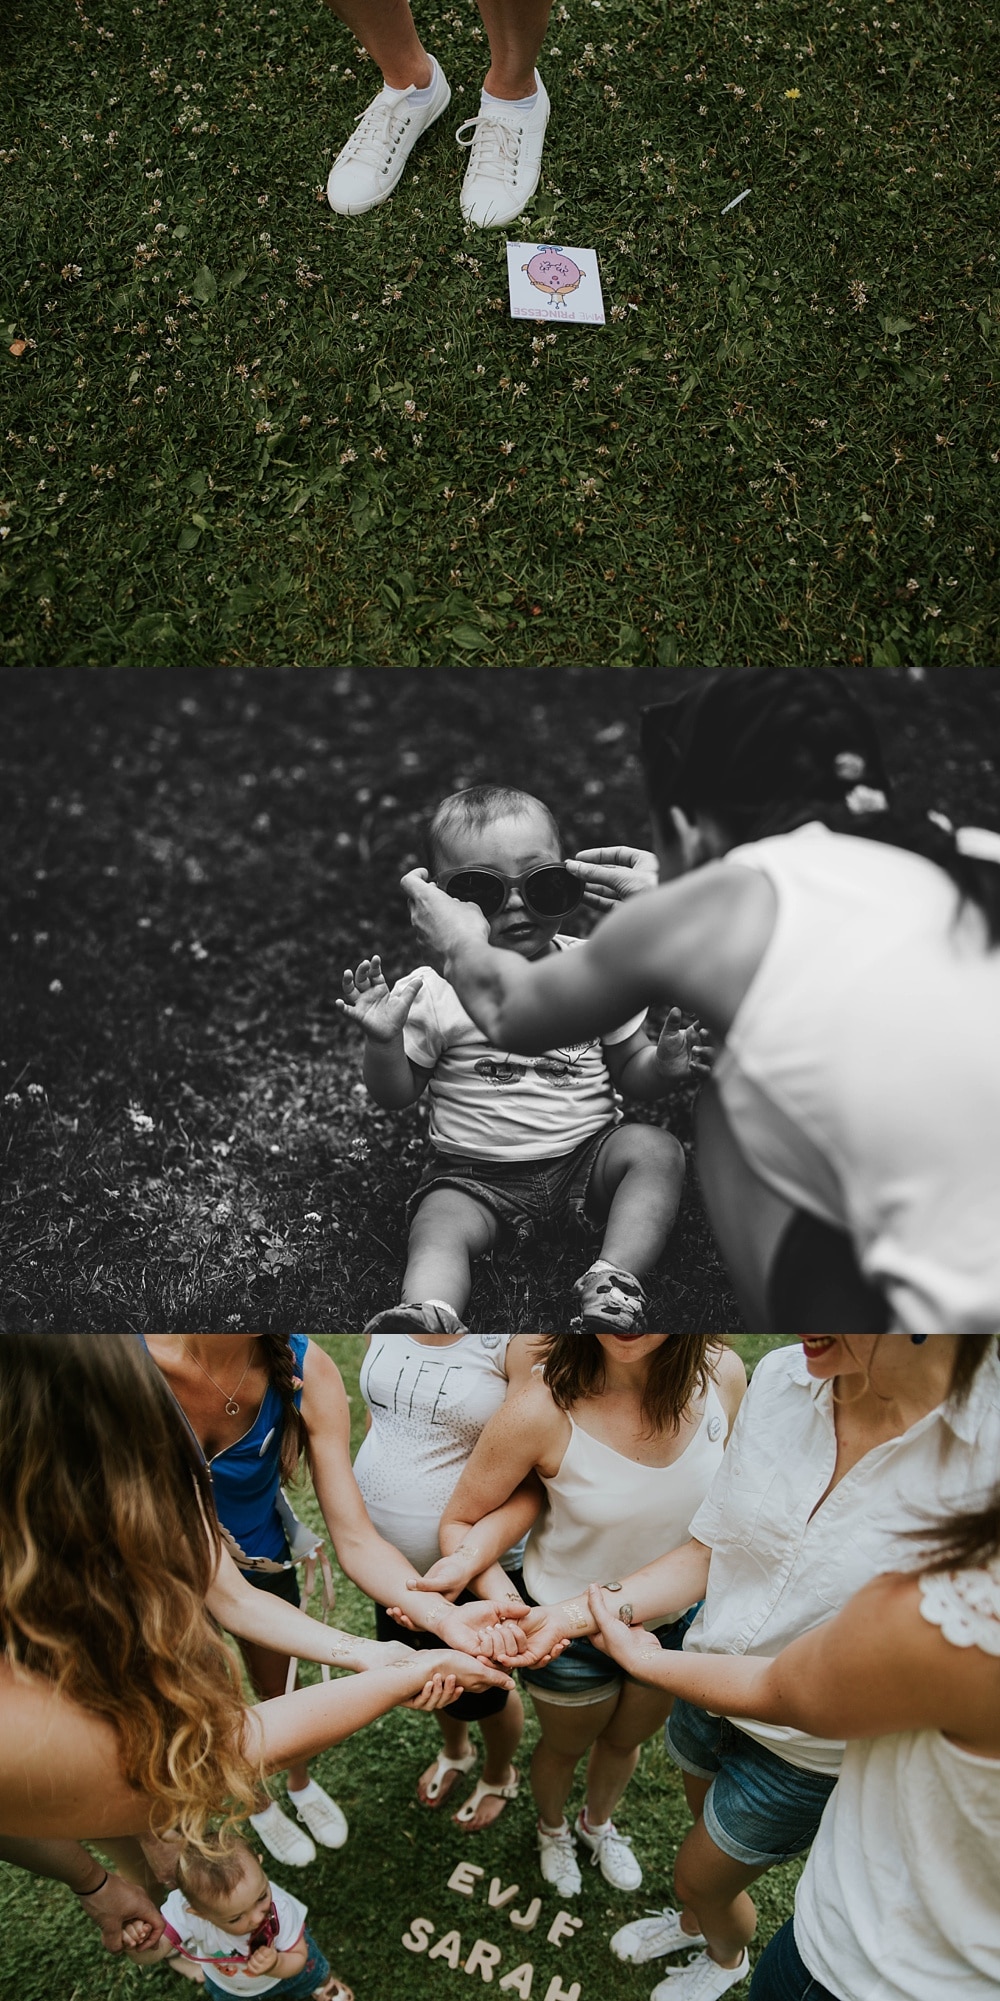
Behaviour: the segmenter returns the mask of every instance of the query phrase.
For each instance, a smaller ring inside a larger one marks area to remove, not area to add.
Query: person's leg
[[[795,1208],[760,1179],[746,1161],[716,1090],[710,1082],[700,1094],[696,1117],[697,1166],[703,1198],[716,1241],[727,1266],[746,1327],[799,1334],[885,1331],[886,1305],[860,1272],[849,1237]]]
[[[545,1701],[539,1692],[532,1692],[541,1734],[532,1758],[531,1771],[532,1791],[543,1828],[553,1832],[563,1824],[565,1807],[572,1785],[577,1764],[611,1722],[619,1700],[617,1692],[602,1700],[581,1705],[562,1705]]]
[[[407,0],[325,0],[331,10],[349,29],[360,44],[367,50],[382,72],[385,83],[394,89],[425,88],[431,81],[432,68],[431,59],[421,43]]]
[[[406,1268],[401,1297],[409,1305],[432,1299],[447,1302],[461,1318],[471,1294],[473,1260],[486,1254],[495,1244],[500,1227],[495,1215],[476,1199],[457,1188],[442,1186],[431,1189],[416,1211],[410,1230]]]
[[[486,1784],[500,1786],[512,1784],[514,1777],[513,1759],[523,1735],[524,1713],[520,1695],[511,1692],[503,1709],[480,1719],[479,1726],[484,1742],[485,1756],[481,1778]],[[481,1831],[491,1825],[504,1810],[506,1803],[499,1795],[489,1795],[481,1799],[472,1818],[460,1824],[469,1832]]]
[[[490,46],[491,63],[484,82],[484,89],[493,97],[510,100],[532,96],[535,91],[535,65],[546,35],[552,0],[476,0]]]
[[[442,1756],[449,1760],[461,1761],[469,1757],[473,1751],[467,1722],[452,1716],[446,1709],[436,1713],[436,1720],[442,1736]],[[458,1771],[440,1771],[439,1759],[435,1759],[418,1780],[417,1797],[423,1805],[435,1808],[445,1803],[459,1778]]]
[[[587,1211],[595,1219],[607,1216],[600,1258],[637,1276],[654,1268],[673,1230],[683,1185],[685,1166],[683,1150],[674,1136],[656,1127],[624,1124],[608,1138],[598,1153],[588,1191]]]
[[[700,1931],[706,1939],[709,1956],[723,1967],[735,1967],[756,1931],[756,1909],[746,1891],[766,1870],[767,1865],[747,1865],[726,1854],[709,1836],[702,1819],[698,1820],[680,1848],[675,1862],[674,1881],[684,1929]]]
[[[610,1819],[635,1769],[642,1744],[659,1731],[670,1709],[671,1698],[638,1683],[625,1681],[614,1712],[593,1745],[587,1771],[586,1818],[591,1828],[602,1825]]]
[[[838,2001],[829,1989],[810,1974],[801,1957],[794,1937],[793,1920],[788,1920],[770,1942],[756,1966],[747,2001]]]

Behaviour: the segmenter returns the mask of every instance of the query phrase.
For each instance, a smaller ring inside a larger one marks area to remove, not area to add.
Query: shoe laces
[[[619,1859],[624,1855],[630,1859],[634,1859],[631,1839],[621,1834],[613,1824],[604,1835],[598,1838],[598,1846],[593,1855],[593,1865],[599,1864],[601,1850]]]
[[[404,101],[391,101],[381,95],[359,115],[354,134],[350,137],[344,149],[344,156],[352,161],[378,169],[384,166],[387,155],[391,157],[409,120],[409,113]]]
[[[698,1995],[709,1995],[715,1991],[719,1976],[724,1973],[730,1974],[732,1986],[736,1984],[737,1977],[742,1977],[747,1969],[723,1969],[703,1951],[688,1961],[685,1966],[669,1969],[665,1977],[665,1981],[679,1985],[684,1984],[685,2001],[698,2001]]]
[[[455,137],[460,146],[473,148],[469,171],[473,174],[512,185],[516,179],[521,143],[521,128],[490,111],[466,121],[457,129]],[[467,130],[472,134],[468,139],[461,136]]]

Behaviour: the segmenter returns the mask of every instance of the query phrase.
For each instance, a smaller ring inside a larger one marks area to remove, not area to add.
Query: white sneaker
[[[463,218],[479,227],[501,227],[512,221],[527,206],[538,184],[550,101],[536,70],[537,102],[532,111],[520,111],[513,107],[505,114],[492,108],[461,124],[455,135],[460,145],[472,148],[461,194],[460,202]],[[460,135],[471,130],[468,140]]]
[[[304,1832],[284,1815],[273,1800],[264,1812],[250,1816],[250,1822],[263,1844],[274,1858],[293,1866],[304,1867],[316,1859],[315,1845]]]
[[[603,1877],[611,1886],[621,1890],[630,1891],[638,1889],[642,1882],[642,1870],[634,1854],[630,1841],[619,1833],[611,1822],[602,1834],[592,1834],[584,1827],[582,1813],[576,1821],[575,1834],[592,1852],[592,1866],[599,1866]]]
[[[303,1821],[316,1842],[329,1849],[339,1849],[345,1844],[348,1836],[348,1824],[342,1809],[314,1779],[303,1794],[288,1793],[289,1801],[301,1821]]]
[[[333,211],[348,216],[364,214],[385,200],[399,181],[413,147],[425,131],[440,117],[450,103],[451,92],[440,66],[435,62],[433,95],[422,105],[413,105],[414,85],[403,91],[386,86],[359,117],[355,130],[331,167],[327,185],[327,199]]]
[[[745,1948],[737,1968],[728,1969],[719,1965],[705,1953],[700,1953],[683,1968],[672,1969],[651,1993],[650,2001],[716,2001],[746,1977],[749,1971],[749,1957]]]
[[[537,1828],[541,1873],[544,1880],[555,1888],[560,1897],[576,1895],[581,1891],[582,1881],[574,1850],[573,1837],[567,1824],[559,1833],[550,1835]]]
[[[659,1911],[651,1912],[645,1918],[632,1921],[617,1931],[609,1941],[612,1954],[627,1963],[640,1964],[685,1948],[693,1948],[706,1944],[704,1936],[699,1933],[689,1934],[682,1930],[679,1911],[666,1907]]]

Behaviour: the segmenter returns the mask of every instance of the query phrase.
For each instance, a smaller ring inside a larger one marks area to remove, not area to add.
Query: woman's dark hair
[[[930,816],[908,816],[895,811],[875,724],[867,709],[835,674],[825,669],[789,668],[734,668],[707,675],[682,694],[642,712],[641,748],[651,808],[666,839],[673,839],[670,808],[713,813],[734,845],[784,833],[815,819],[837,832],[886,843],[920,854],[946,871],[964,900],[983,912],[991,946],[1000,945],[1000,865],[959,852],[955,832]]]
[[[920,1532],[924,1544],[930,1541],[935,1547],[930,1559],[920,1563],[921,1574],[935,1574],[942,1571],[975,1567],[986,1564],[1000,1553],[1000,1487],[997,1487],[985,1505],[955,1516],[938,1526],[928,1537],[925,1531]]]
[[[709,1350],[720,1345],[718,1341],[701,1335],[669,1336],[650,1357],[641,1413],[650,1433],[675,1430],[691,1398],[707,1390],[710,1373]],[[543,1378],[560,1410],[602,1393],[605,1382],[605,1355],[595,1334],[552,1334],[543,1337]]]
[[[294,1402],[296,1386],[300,1380],[296,1375],[294,1354],[288,1336],[278,1333],[258,1335],[262,1358],[270,1383],[281,1399],[283,1410],[280,1468],[282,1482],[288,1482],[296,1476],[303,1451],[308,1458],[309,1447],[308,1434],[300,1412]]]

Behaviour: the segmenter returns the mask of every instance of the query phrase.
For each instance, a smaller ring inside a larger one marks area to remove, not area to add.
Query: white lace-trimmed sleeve
[[[920,1579],[921,1611],[923,1617],[940,1628],[944,1638],[958,1647],[976,1646],[989,1655],[1000,1657],[1000,1559],[995,1558],[988,1566],[925,1576]]]

